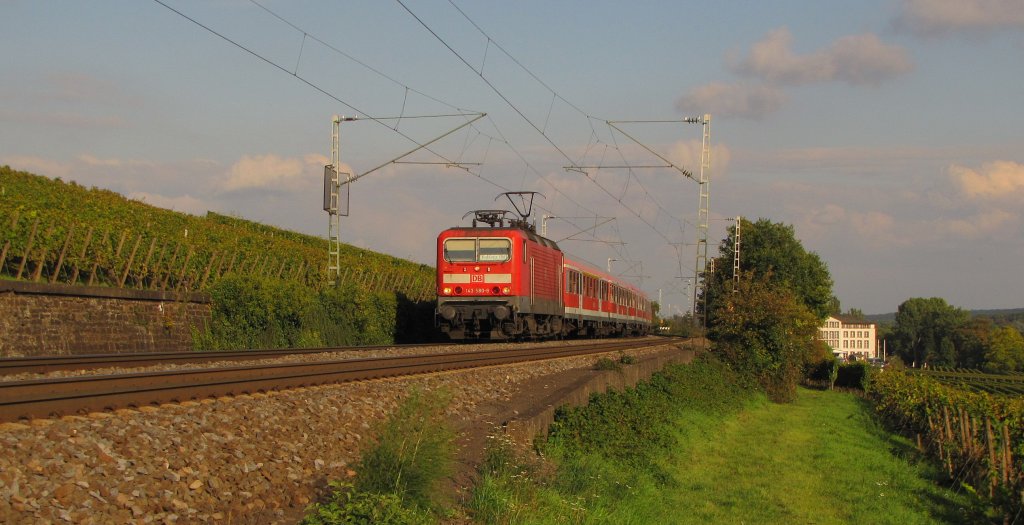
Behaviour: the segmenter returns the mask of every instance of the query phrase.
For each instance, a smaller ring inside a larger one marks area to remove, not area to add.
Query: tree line
[[[1014,318],[995,319],[984,316],[972,316],[969,312],[951,305],[941,298],[909,298],[899,306],[891,329],[883,328],[883,336],[887,347],[907,365],[918,367],[945,367],[979,369],[991,372],[1024,372],[1024,337],[1018,327],[1019,320]]]

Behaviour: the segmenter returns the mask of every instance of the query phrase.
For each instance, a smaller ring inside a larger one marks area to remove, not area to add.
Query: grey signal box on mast
[[[350,174],[338,172],[334,166],[329,164],[324,167],[324,198],[323,209],[331,215],[348,216],[349,212],[350,191],[348,181]]]

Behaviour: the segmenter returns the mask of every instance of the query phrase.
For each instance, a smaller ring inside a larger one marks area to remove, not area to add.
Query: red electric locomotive
[[[436,322],[440,330],[454,340],[475,339],[514,339],[583,336],[638,335],[649,332],[652,316],[650,303],[641,292],[627,283],[582,264],[568,261],[556,243],[537,234],[528,222],[529,208],[524,211],[516,206],[521,218],[509,218],[507,210],[478,210],[466,215],[474,215],[472,226],[451,228],[442,232],[437,239],[437,299]]]

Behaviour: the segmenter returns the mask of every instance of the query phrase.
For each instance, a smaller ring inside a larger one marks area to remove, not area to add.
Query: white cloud
[[[929,36],[957,32],[985,32],[1004,29],[1024,29],[1024,3],[1019,0],[903,0],[901,11],[894,23],[898,28],[907,29],[917,34]]]
[[[206,211],[212,207],[209,204],[202,200],[189,195],[183,195],[175,197],[170,197],[162,195],[145,192],[132,192],[127,195],[128,198],[144,202],[153,206],[199,215],[205,214]]]
[[[701,140],[690,140],[688,141],[679,141],[672,145],[667,157],[677,165],[692,172],[694,178],[699,178],[701,156],[703,145]],[[731,154],[727,145],[712,141],[710,156],[710,176],[716,179],[726,174],[731,160]]]
[[[976,170],[958,165],[952,165],[949,169],[950,176],[959,189],[970,198],[979,199],[1004,199],[1013,198],[1018,199],[1024,191],[1024,164],[1008,161],[996,161],[983,164],[980,170]]]
[[[264,155],[244,156],[232,165],[225,175],[226,179],[221,182],[220,187],[226,191],[234,191],[248,189],[273,188],[277,189],[296,188],[306,189],[322,176],[323,166],[330,162],[325,156],[317,154],[309,154],[301,158],[290,157],[286,158],[271,154]],[[352,171],[347,165],[342,165],[342,171]]]
[[[1019,216],[1007,211],[996,209],[992,209],[983,211],[964,219],[951,219],[941,221],[939,225],[941,229],[947,231],[951,236],[968,238],[985,237],[1005,230],[1009,224],[1018,222]]]
[[[785,27],[771,32],[752,46],[749,55],[732,68],[739,74],[756,77],[769,82],[793,85],[830,81],[842,81],[854,85],[875,84],[910,71],[913,67],[910,58],[902,48],[884,43],[876,35],[869,33],[842,37],[833,42],[828,48],[806,55],[796,55],[791,48],[793,36]]]
[[[0,110],[0,122],[8,122],[14,124],[28,126],[47,126],[78,129],[98,129],[103,130],[122,129],[128,127],[127,122],[120,117],[111,115],[86,115],[72,111],[53,112],[35,111],[6,111]]]
[[[39,92],[39,96],[55,100],[75,102],[86,102],[97,101],[108,102],[119,101],[123,104],[129,98],[117,84],[88,74],[75,72],[61,72],[47,75],[43,83],[43,89]]]
[[[798,230],[808,238],[821,239],[831,236],[838,236],[858,239],[861,244],[868,246],[889,245],[904,243],[896,226],[896,219],[888,213],[872,210],[857,211],[849,209],[834,203],[829,203],[819,207],[808,209],[799,221]]]
[[[63,162],[38,157],[28,156],[9,156],[0,158],[0,164],[5,164],[15,169],[49,177],[67,177],[71,172],[71,165]]]
[[[773,86],[717,83],[711,83],[692,89],[676,101],[676,108],[680,111],[686,113],[698,112],[727,117],[733,116],[756,119],[763,117],[780,109],[786,100],[786,95]]]
[[[127,159],[110,158],[102,159],[89,154],[83,154],[78,156],[78,160],[83,164],[95,167],[118,168],[149,168],[156,167],[154,163],[147,161],[142,161]]]
[[[855,212],[849,214],[848,221],[852,230],[862,237],[869,240],[884,239],[893,239],[895,234],[895,220],[893,216],[887,213],[878,211],[867,211],[863,212]]]

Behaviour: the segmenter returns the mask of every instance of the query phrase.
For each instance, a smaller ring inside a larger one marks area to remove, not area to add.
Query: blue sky
[[[487,112],[479,122],[352,184],[352,215],[341,220],[343,241],[432,264],[434,239],[442,228],[459,224],[466,210],[507,207],[493,198],[503,190],[541,191],[535,218],[544,213],[573,218],[549,220],[549,234],[571,253],[625,275],[675,310],[688,308],[685,279],[693,277],[697,184],[672,169],[586,169],[586,175],[565,166],[651,165],[658,161],[606,120],[666,120],[711,113],[711,256],[735,215],[791,223],[805,246],[828,263],[842,305],[876,313],[892,311],[906,298],[939,296],[964,309],[1024,307],[1022,203],[1024,196],[1024,6],[1019,0],[897,0],[850,2],[473,2],[462,0],[345,1],[162,1],[264,58],[241,49],[155,1],[2,1],[0,5],[0,55],[4,68],[0,92],[0,164],[117,191],[152,204],[197,214],[212,210],[325,236],[328,216],[320,209],[322,166],[329,157],[332,114],[359,115],[363,120],[342,125],[342,160],[354,173],[363,173],[466,121],[466,117],[407,118],[411,116]],[[698,173],[701,125],[674,123],[621,125],[622,130],[682,168]],[[599,216],[615,219],[581,235]],[[436,163],[463,161],[465,170]],[[402,121],[366,119],[405,116]]]

